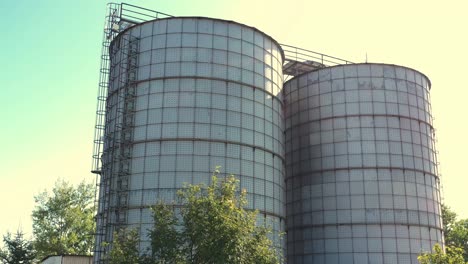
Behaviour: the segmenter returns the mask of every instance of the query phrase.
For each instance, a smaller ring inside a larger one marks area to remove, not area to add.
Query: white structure
[[[356,263],[418,263],[417,255],[424,251],[430,251],[435,243],[443,244],[440,204],[439,179],[438,175],[429,95],[430,83],[426,76],[414,70],[400,66],[380,64],[353,64],[324,68],[298,76],[284,84],[285,93],[287,202],[288,263]]]
[[[59,256],[49,256],[45,258],[41,261],[41,264],[93,264],[93,258],[92,256],[74,255],[61,255]]]
[[[149,246],[147,232],[152,226],[150,206],[160,200],[171,202],[176,200],[176,191],[188,183],[209,183],[212,171],[219,165],[223,173],[236,175],[240,180],[241,188],[247,189],[248,208],[258,209],[266,222],[277,233],[284,231],[284,164],[282,102],[281,93],[283,76],[282,72],[283,54],[277,42],[257,29],[234,22],[207,18],[193,18],[187,17],[158,19],[135,25],[118,34],[113,40],[110,47],[110,77],[106,111],[105,136],[99,198],[97,249],[95,262],[99,263],[109,247],[103,247],[103,241],[112,245],[114,231],[122,227],[138,228],[141,239],[140,247],[143,251]]]
[[[420,72],[401,66],[382,64],[355,64],[330,56],[278,43],[270,37],[257,29],[231,21],[197,17],[175,17],[127,4],[110,4],[104,38],[98,101],[93,170],[100,177],[95,262],[103,263],[112,244],[114,232],[126,227],[137,228],[140,233],[140,248],[143,252],[148,246],[147,232],[153,224],[149,207],[159,200],[171,202],[176,199],[176,191],[186,183],[208,183],[214,167],[221,166],[224,173],[237,175],[248,194],[249,208],[260,210],[262,220],[271,225],[276,233],[287,230],[287,260],[288,264],[323,263],[331,264],[392,263],[417,264],[417,254],[430,250],[435,243],[443,243],[439,183],[429,94],[430,80]],[[283,78],[291,78],[283,86]]]

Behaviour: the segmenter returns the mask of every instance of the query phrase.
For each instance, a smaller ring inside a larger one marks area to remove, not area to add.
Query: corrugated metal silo
[[[417,255],[424,251],[430,251],[434,243],[443,243],[440,206],[439,179],[437,172],[431,111],[429,96],[430,83],[427,77],[415,70],[399,66],[380,64],[353,64],[324,68],[295,77],[284,84],[285,100],[286,165],[288,256],[289,263],[356,263],[417,263]]]
[[[157,200],[172,201],[176,199],[176,191],[186,183],[208,183],[215,166],[221,166],[224,173],[236,175],[240,180],[241,187],[247,189],[249,203],[248,208],[257,209],[277,233],[284,229],[284,165],[282,103],[281,91],[283,82],[282,71],[283,53],[278,43],[257,29],[234,22],[207,18],[192,17],[176,18],[156,19],[136,25],[118,34],[112,42],[110,52],[110,79],[106,110],[106,125],[97,228],[98,232],[95,262],[102,263],[107,249],[103,243],[112,241],[112,233],[119,227],[136,227],[140,232],[141,239],[140,248],[144,250],[148,245],[147,233],[152,221],[149,206],[155,204]]]

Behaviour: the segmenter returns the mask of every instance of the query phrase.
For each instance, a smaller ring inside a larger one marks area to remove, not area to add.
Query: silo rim
[[[420,74],[425,77],[428,82],[429,86],[429,91],[432,87],[432,85],[431,81],[426,74],[422,73],[422,72],[410,67],[395,64],[385,63],[374,63],[370,62],[372,63],[358,63],[346,64],[342,64],[330,66],[328,66],[324,68],[317,69],[307,72],[301,74],[294,77],[284,83],[284,85],[289,82],[304,75],[309,74],[309,73],[326,69],[337,67],[343,67],[361,65],[375,65],[390,66],[403,68],[411,70]]]
[[[231,20],[226,20],[222,19],[214,18],[199,16],[175,16],[171,17],[159,18],[147,21],[131,26],[120,32],[118,34],[112,41],[112,42],[119,37],[120,35],[137,26],[140,26],[147,23],[150,23],[161,20],[178,19],[205,19],[224,22],[237,24],[242,26],[245,27],[253,29],[255,31],[259,32],[263,35],[267,37],[276,44],[280,51],[283,60],[284,62],[285,58],[284,52],[279,42],[274,39],[274,38],[262,31],[254,27],[238,22]]]

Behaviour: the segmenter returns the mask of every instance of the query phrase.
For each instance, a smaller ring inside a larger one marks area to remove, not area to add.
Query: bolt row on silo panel
[[[283,53],[278,43],[257,29],[233,22],[206,18],[186,18],[160,19],[136,25],[119,34],[112,43],[111,65],[111,79],[107,106],[108,122],[106,148],[116,143],[116,137],[108,136],[120,129],[130,129],[132,135],[126,206],[119,209],[119,213],[125,214],[125,222],[121,225],[136,227],[140,232],[140,249],[145,250],[149,244],[147,233],[153,223],[149,206],[160,200],[171,202],[176,200],[176,191],[186,184],[209,183],[212,171],[219,165],[224,174],[233,174],[240,179],[240,185],[247,190],[248,208],[259,210],[267,224],[271,225],[277,234],[284,229],[284,151],[282,107],[282,71]],[[127,84],[126,55],[119,51],[125,36],[138,39],[138,62],[132,124],[129,128],[119,118],[119,105],[128,105],[120,101],[119,93]],[[102,201],[109,200],[109,204],[119,205],[119,185],[116,178],[104,170],[103,179],[109,179],[110,191],[99,196]],[[112,215],[106,220],[101,219],[97,224],[109,226],[104,236],[109,240],[118,225],[118,216]],[[112,171],[122,164],[114,161],[118,154],[107,151],[103,166]]]
[[[326,68],[301,75],[290,80],[284,85],[285,115],[287,248],[289,263],[417,263],[417,255],[424,251],[429,251],[435,243],[443,243],[440,206],[439,179],[437,174],[432,121],[429,96],[430,83],[426,76],[412,69],[393,65],[377,64],[352,64]]]

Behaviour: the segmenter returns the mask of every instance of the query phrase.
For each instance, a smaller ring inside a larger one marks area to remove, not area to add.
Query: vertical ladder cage
[[[92,168],[91,172],[96,175],[96,189],[94,203],[94,210],[96,213],[96,226],[95,241],[96,245],[101,245],[102,242],[105,241],[104,236],[106,232],[104,223],[108,222],[109,220],[105,207],[109,204],[109,194],[108,196],[109,188],[107,182],[106,176],[101,177],[102,174],[109,176],[103,170],[102,165],[107,158],[104,152],[104,145],[105,143],[104,136],[106,132],[106,104],[108,91],[109,87],[111,62],[110,58],[110,45],[115,36],[119,33],[116,27],[118,25],[120,10],[120,4],[110,3],[106,14],[102,41],[101,56],[97,101],[96,118],[95,122],[94,141],[92,160]],[[97,246],[94,249],[94,258],[100,258],[102,248]]]
[[[108,3],[108,11],[105,20],[101,53],[101,58],[99,79],[98,88],[95,128],[94,135],[94,142],[92,160],[92,167],[91,172],[99,175],[101,174],[102,164],[101,158],[103,153],[104,145],[105,123],[105,112],[107,92],[109,87],[110,61],[110,44],[115,37],[121,32],[131,26],[151,20],[166,17],[172,17],[171,15],[125,3]]]
[[[115,37],[131,26],[159,18],[172,17],[171,15],[125,3],[109,3],[106,13],[102,41],[98,88],[91,172],[96,175],[96,189],[94,203],[97,224],[95,236],[96,246],[94,250],[95,261],[99,259],[99,263],[104,263],[109,246],[101,247],[101,243],[112,240],[112,229],[127,224],[126,212],[128,205],[128,189],[131,160],[134,111],[138,62],[138,38],[127,35],[122,36],[120,53],[123,59],[120,66],[125,73],[116,81],[117,76],[111,76],[111,68],[117,64],[110,59],[117,54],[111,54],[111,44]],[[117,91],[118,91],[115,120],[110,120],[108,113],[109,109],[107,99],[109,94]]]

